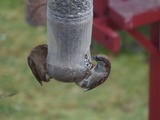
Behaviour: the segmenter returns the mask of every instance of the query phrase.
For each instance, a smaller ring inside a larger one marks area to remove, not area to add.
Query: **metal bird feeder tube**
[[[46,8],[47,0],[25,0],[26,2],[26,19],[29,24],[36,26],[41,25],[45,25],[46,23]]]
[[[48,38],[48,48],[47,65],[47,70],[50,76],[61,82],[73,82],[82,80],[86,76],[86,72],[91,66],[90,44],[91,44],[92,23],[93,15],[93,5],[92,0],[76,0],[78,1],[72,0],[48,0],[47,9],[47,16]]]

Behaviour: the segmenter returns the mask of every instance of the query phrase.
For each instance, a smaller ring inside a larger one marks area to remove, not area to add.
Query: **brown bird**
[[[51,79],[51,78],[47,72],[46,67],[46,61],[48,49],[48,46],[45,44],[41,44],[43,45],[40,45],[34,48],[33,49],[30,53],[28,57],[28,64],[32,72],[40,84],[42,85],[42,81],[47,82]]]
[[[78,82],[75,83],[86,90],[85,91],[91,90],[92,89],[100,85],[105,82],[109,75],[111,68],[111,64],[108,57],[105,55],[100,54],[95,56],[94,55],[93,60],[95,60],[97,63],[97,65],[92,68],[91,69],[88,74],[82,81]]]

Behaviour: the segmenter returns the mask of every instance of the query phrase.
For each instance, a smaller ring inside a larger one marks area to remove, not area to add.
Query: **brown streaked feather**
[[[45,64],[47,56],[48,48],[46,44],[42,44],[44,45],[40,45],[34,48],[33,49],[30,53],[27,60],[28,60],[28,64],[33,74],[41,85],[42,85],[42,81],[47,82],[49,81],[50,77],[45,77],[50,75],[47,74],[46,65],[47,64]]]
[[[106,55],[100,54],[98,55],[97,55],[94,57],[98,59],[95,59],[97,62],[98,65],[98,61],[103,61],[105,64],[105,66],[104,66],[106,70],[106,74],[107,72],[106,76],[102,77],[101,79],[97,80],[98,81],[93,83],[95,84],[93,84],[88,88],[84,91],[88,91],[95,88],[96,87],[104,83],[107,79],[110,73],[111,69],[111,64],[109,59]],[[101,71],[102,70],[98,71],[101,72]],[[96,66],[95,67],[96,69]]]
[[[34,63],[30,57],[28,57],[28,64],[32,72],[42,87],[42,80],[39,75],[34,64]]]

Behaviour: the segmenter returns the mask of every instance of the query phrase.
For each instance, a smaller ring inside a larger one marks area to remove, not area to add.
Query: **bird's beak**
[[[92,60],[96,60],[96,56],[94,56],[93,55]]]

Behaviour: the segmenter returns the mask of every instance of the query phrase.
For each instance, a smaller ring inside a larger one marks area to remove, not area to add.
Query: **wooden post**
[[[156,55],[151,54],[150,57],[150,81],[149,85],[150,89],[149,94],[149,120],[160,120],[160,54]],[[153,23],[151,26],[150,30],[151,40],[152,44],[159,50],[160,46],[160,23]]]
[[[46,8],[47,0],[26,0],[26,19],[28,23],[35,26],[40,25],[45,25],[46,23]]]

